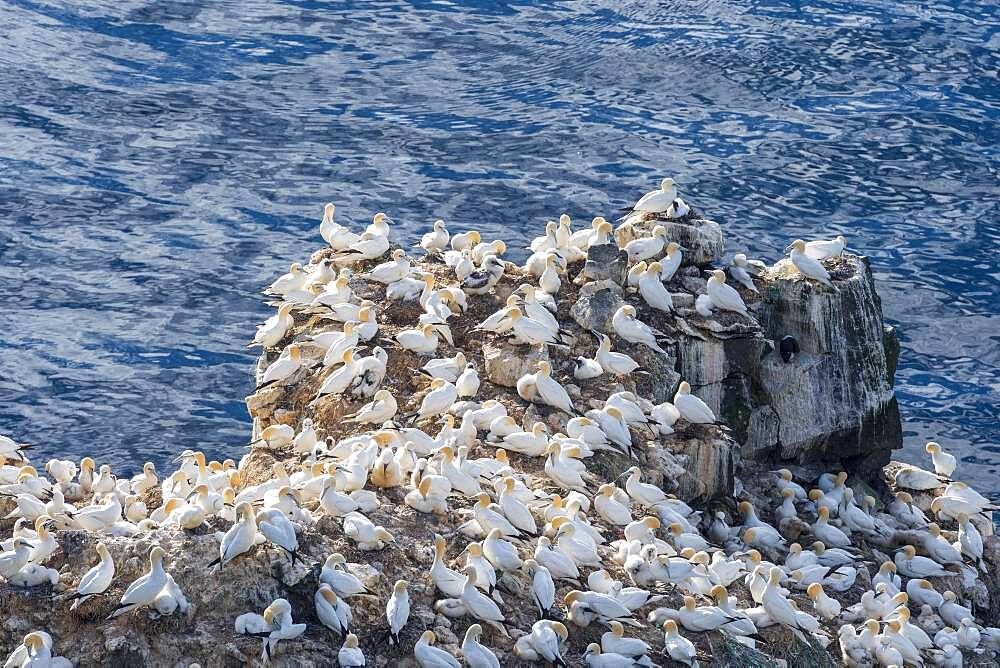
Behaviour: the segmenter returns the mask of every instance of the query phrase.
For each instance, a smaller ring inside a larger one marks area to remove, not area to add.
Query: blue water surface
[[[323,202],[336,201],[339,220],[362,223],[383,209],[415,235],[440,216],[456,231],[470,225],[520,246],[548,219],[567,211],[580,226],[597,214],[607,215],[672,174],[686,198],[724,226],[729,250],[774,261],[792,238],[846,234],[852,246],[872,257],[887,318],[898,327],[904,345],[896,384],[904,419],[906,458],[920,460],[923,442],[934,437],[961,456],[963,477],[994,494],[1000,456],[1000,296],[997,156],[998,152],[1000,18],[995,2],[886,0],[843,2],[735,1],[540,2],[94,1],[4,1],[0,10],[0,432],[39,445],[37,457],[94,455],[125,473],[146,459],[160,464],[182,448],[201,448],[216,456],[240,456],[250,425],[242,400],[252,389],[253,353],[243,347],[267,311],[258,295],[262,285],[319,246],[317,225]]]

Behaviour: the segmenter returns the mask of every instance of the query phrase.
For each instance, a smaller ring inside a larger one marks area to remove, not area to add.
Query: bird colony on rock
[[[55,603],[82,612],[120,579],[105,539],[157,532],[158,537],[212,527],[218,535],[218,557],[209,567],[223,575],[245,556],[267,550],[290,567],[320,565],[299,540],[328,516],[337,538],[353,554],[416,551],[373,517],[390,498],[415,512],[431,556],[418,577],[433,590],[433,613],[466,628],[460,645],[445,649],[415,610],[427,602],[411,595],[414,583],[387,569],[379,578],[395,583],[387,594],[372,588],[340,551],[325,555],[310,605],[281,598],[231,619],[237,635],[261,639],[261,661],[269,662],[321,626],[336,636],[339,666],[364,666],[391,645],[426,667],[496,667],[507,661],[611,667],[711,661],[704,635],[722,631],[752,649],[768,627],[783,627],[805,644],[828,646],[849,666],[962,665],[964,655],[996,656],[1000,630],[986,627],[951,588],[956,577],[985,571],[983,514],[995,509],[983,496],[953,478],[957,461],[936,443],[927,444],[934,471],[906,466],[892,480],[899,493],[880,511],[873,497],[856,494],[845,473],[826,472],[806,488],[785,468],[772,474],[773,511],[766,522],[747,500],[735,512],[697,510],[643,479],[643,463],[665,436],[718,423],[713,411],[682,381],[670,402],[655,404],[624,386],[646,372],[634,357],[644,349],[663,355],[664,327],[676,314],[671,288],[686,252],[659,224],[627,244],[629,292],[605,331],[584,331],[565,316],[572,272],[596,245],[616,244],[613,226],[598,216],[589,229],[574,231],[565,214],[531,242],[523,268],[504,261],[505,242],[486,242],[476,230],[452,234],[440,219],[419,239],[420,261],[399,247],[394,222],[380,212],[361,233],[334,222],[335,206],[327,204],[319,231],[328,248],[307,266],[296,264],[268,288],[278,312],[259,327],[251,345],[262,346],[270,361],[259,376],[259,391],[314,387],[297,426],[276,422],[261,430],[251,449],[300,460],[301,470],[289,475],[279,459],[270,478],[250,485],[235,462],[207,462],[203,452],[182,452],[177,470],[161,481],[151,463],[132,479],[117,479],[108,466],[51,459],[42,475],[30,465],[28,447],[0,437],[0,493],[12,502],[13,533],[0,554],[0,577],[17,588],[53,586],[61,575],[46,566],[64,530],[97,533],[96,563]],[[174,580],[163,547],[151,548],[146,572],[129,584],[108,618],[182,613],[188,608],[184,580]],[[695,297],[697,317],[714,317],[722,310],[753,319],[742,294],[753,295],[767,267],[738,253],[727,271],[711,270],[704,294]],[[516,381],[516,394],[489,382],[476,351],[455,346],[474,338],[497,342],[538,359]],[[845,252],[846,240],[793,243],[777,271],[795,271],[820,289],[837,290],[823,261]],[[639,199],[620,222],[623,227],[692,217],[670,178]],[[35,631],[10,653],[6,666],[63,666],[46,631]],[[403,363],[407,380],[427,385],[419,395],[392,392],[389,370]],[[378,628],[358,625],[356,612],[375,601],[383,618]],[[415,318],[400,328],[389,328],[378,312],[399,307]],[[907,490],[934,493],[930,515],[915,506]],[[590,462],[615,460],[623,475],[607,480]],[[322,423],[322,410],[354,403],[335,425]],[[585,340],[597,342],[593,356],[576,355]],[[144,504],[154,490],[162,500],[153,508]],[[585,402],[578,383],[599,401]]]

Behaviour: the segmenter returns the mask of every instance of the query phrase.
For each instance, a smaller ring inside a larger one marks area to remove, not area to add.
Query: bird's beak
[[[793,247],[790,243],[789,245],[785,247],[784,252],[786,253],[790,253]]]

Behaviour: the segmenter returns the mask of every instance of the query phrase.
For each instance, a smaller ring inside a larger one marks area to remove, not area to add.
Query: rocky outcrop
[[[644,479],[705,510],[727,508],[735,496],[752,498],[767,509],[761,473],[777,462],[793,461],[811,472],[834,461],[870,476],[900,442],[899,416],[891,386],[899,344],[884,322],[867,259],[851,257],[828,261],[837,289],[821,288],[778,265],[756,281],[760,295],[741,289],[753,317],[721,312],[705,319],[694,310],[695,297],[706,288],[700,270],[722,261],[723,241],[720,226],[692,215],[680,221],[647,220],[616,232],[621,245],[659,223],[686,248],[684,265],[669,285],[677,312],[669,314],[648,309],[626,285],[625,255],[612,245],[593,247],[580,271],[582,286],[566,279],[559,296],[558,320],[567,330],[567,346],[527,347],[473,329],[528,277],[511,268],[491,294],[470,298],[468,311],[449,320],[456,344],[439,346],[439,357],[463,351],[479,370],[482,382],[476,401],[495,400],[524,429],[541,420],[553,433],[565,430],[569,416],[549,407],[525,403],[515,392],[517,380],[546,358],[579,411],[600,407],[611,392],[630,391],[655,403],[671,400],[681,379],[687,380],[721,419],[718,425],[676,424],[672,435],[633,429],[634,458],[600,451],[586,462],[591,484],[616,480],[631,466],[639,465]],[[233,633],[236,615],[261,610],[279,595],[291,601],[295,619],[310,624],[304,637],[280,645],[276,665],[328,666],[342,641],[320,625],[312,607],[321,563],[331,552],[340,551],[375,596],[352,599],[354,622],[371,665],[408,664],[420,630],[433,628],[442,647],[456,655],[467,620],[458,623],[434,611],[435,592],[427,577],[429,531],[448,536],[447,552],[454,560],[470,538],[461,532],[470,504],[456,501],[446,516],[418,514],[402,502],[406,488],[379,490],[379,507],[368,516],[394,533],[396,544],[380,552],[361,552],[344,537],[338,519],[324,516],[302,526],[298,537],[305,564],[291,564],[283,553],[263,545],[219,572],[206,567],[218,554],[219,534],[231,524],[217,517],[192,532],[161,528],[134,538],[106,538],[120,572],[107,596],[89,601],[75,614],[48,596],[69,592],[92,562],[96,537],[84,532],[60,531],[60,550],[48,563],[61,574],[53,589],[0,595],[0,647],[9,647],[28,630],[45,627],[56,639],[56,651],[84,665],[231,666],[255,663],[261,641]],[[306,417],[334,441],[368,430],[343,419],[368,400],[346,396],[313,403],[322,375],[303,370],[283,384],[264,388],[247,398],[256,440],[267,425],[286,424],[300,430]],[[664,354],[616,339],[615,347],[640,363],[643,371],[624,378],[574,379],[574,357],[593,357],[597,343],[592,331],[610,332],[612,315],[625,302],[638,306],[641,319],[659,330]],[[189,608],[166,615],[140,611],[101,625],[127,585],[145,570],[148,551],[155,543],[167,549],[167,567],[188,597]],[[384,386],[399,400],[401,413],[413,410],[428,387],[427,378],[414,372],[425,360],[405,350],[391,349]],[[287,447],[272,449],[258,442],[240,462],[239,476],[242,487],[271,479],[275,471],[296,472],[306,458]],[[350,287],[376,303],[380,339],[370,343],[389,346],[395,333],[416,323],[420,308],[384,302],[376,285],[355,277]],[[383,643],[385,600],[395,578],[410,580],[411,622],[404,631],[400,648]],[[309,336],[329,328],[330,322],[298,312],[294,326],[279,346],[261,355],[256,377],[293,341],[301,344],[304,358],[319,361]],[[514,640],[535,620],[522,579],[511,573],[504,582],[505,611]],[[542,473],[543,459],[512,454],[509,464],[550,494],[557,491]],[[601,637],[595,625],[574,630],[566,656],[575,667],[586,644]],[[509,641],[490,630],[489,643],[504,665],[518,665]],[[787,334],[799,340],[800,355],[784,363],[774,342]],[[726,653],[700,634],[699,650],[722,666]],[[493,457],[497,445],[475,438],[468,457]],[[449,268],[427,261],[420,268],[453,285]],[[649,627],[628,632],[658,647],[663,633]],[[780,631],[766,630],[764,646],[774,649],[781,643]],[[326,249],[313,255],[314,265],[329,255]],[[987,605],[993,588],[975,598]],[[620,581],[627,577],[609,564]],[[998,551],[992,536],[987,549]]]
[[[619,226],[615,233],[615,238],[620,247],[624,247],[628,242],[640,237],[649,236],[652,228],[658,224],[666,229],[666,239],[679,243],[685,249],[684,264],[702,266],[720,262],[724,253],[724,241],[721,226],[716,222],[702,218],[693,210],[683,218],[673,219],[663,219],[648,213],[640,223]]]

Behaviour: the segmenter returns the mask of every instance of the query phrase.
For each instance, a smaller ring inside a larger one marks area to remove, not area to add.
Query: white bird
[[[219,559],[209,564],[209,568],[217,563],[220,569],[235,558],[246,552],[256,544],[257,532],[256,516],[250,503],[243,502],[236,506],[236,514],[239,518],[225,534],[220,544]]]
[[[163,561],[166,553],[160,546],[154,546],[149,555],[150,568],[148,572],[134,581],[126,590],[121,598],[120,602],[109,615],[108,619],[130,612],[136,608],[152,604],[168,584],[168,576],[163,567]]]
[[[383,527],[374,525],[368,518],[357,512],[351,512],[344,516],[343,527],[344,534],[357,544],[358,550],[369,551],[382,549],[387,543],[395,542],[395,538]]]
[[[660,268],[660,280],[665,283],[671,280],[681,266],[683,257],[682,253],[685,249],[675,242],[669,242],[666,247],[666,253],[664,257],[659,260]]]
[[[666,233],[666,229],[661,225],[656,225],[652,231],[651,236],[638,238],[631,241],[624,247],[630,263],[634,263],[651,258],[658,255],[664,248]]]
[[[728,270],[730,276],[745,288],[755,293],[759,292],[751,277],[748,269],[749,265],[746,255],[742,253],[735,254]]]
[[[790,628],[808,632],[818,631],[819,624],[817,619],[806,613],[800,612],[794,608],[779,586],[781,571],[779,567],[775,566],[770,569],[768,580],[761,597],[761,605],[767,613],[775,622]]]
[[[650,327],[636,318],[636,308],[626,303],[616,311],[612,318],[612,326],[617,336],[627,341],[644,345],[663,355],[668,355],[657,343],[655,335]]]
[[[480,386],[480,379],[477,371],[471,362],[455,381],[456,389],[460,398],[469,398],[477,396]]]
[[[474,230],[456,234],[451,237],[451,246],[452,250],[460,252],[466,250],[470,250],[477,244],[481,242],[481,234],[477,231]]]
[[[431,384],[429,392],[424,396],[416,413],[416,419],[420,420],[446,413],[459,396],[455,385],[442,379],[434,379]]]
[[[807,587],[807,594],[812,601],[816,611],[823,619],[828,621],[837,618],[841,612],[841,604],[837,601],[826,594],[820,582],[814,582]]]
[[[328,556],[321,570],[320,582],[328,585],[339,597],[348,597],[369,592],[366,586],[354,575],[347,570],[346,560],[342,554],[336,552]]]
[[[410,262],[405,256],[405,252],[401,249],[396,249],[391,253],[392,260],[377,265],[367,272],[358,277],[384,284],[389,284],[400,280],[406,276],[409,272],[411,267]]]
[[[338,635],[344,636],[350,632],[350,626],[353,616],[349,605],[335,593],[331,586],[322,582],[314,595],[314,605],[317,617],[324,626],[333,631]]]
[[[396,401],[389,390],[378,390],[374,395],[373,400],[354,413],[343,416],[344,423],[375,423],[380,424],[392,419],[396,414],[398,406]]]
[[[450,240],[450,236],[444,220],[438,219],[433,224],[433,228],[431,232],[426,233],[421,237],[420,246],[429,253],[436,253],[441,252],[447,249]]]
[[[690,384],[686,381],[682,381],[679,386],[673,398],[673,405],[684,419],[694,424],[710,424],[716,422],[716,417],[711,409],[698,397],[692,394]]]
[[[544,271],[539,278],[539,288],[544,292],[550,295],[556,295],[561,287],[561,281],[558,274],[558,268],[556,264],[556,254],[550,253],[546,258]]]
[[[806,245],[803,240],[797,239],[788,248],[790,255],[791,262],[801,274],[807,278],[811,278],[831,287],[832,285],[829,273],[823,266],[819,260],[809,256],[806,252]]]
[[[350,632],[345,638],[344,643],[338,653],[338,665],[345,668],[357,668],[366,666],[366,660],[363,652],[359,647],[359,641],[357,636]]]
[[[926,452],[931,455],[936,475],[943,476],[949,478],[951,477],[957,465],[957,459],[952,455],[943,451],[942,447],[937,442],[928,442],[925,448]]]
[[[303,361],[300,347],[295,344],[291,344],[287,349],[287,357],[283,355],[268,366],[257,389],[259,389],[265,386],[280,382],[287,379],[302,367]]]
[[[389,623],[389,636],[394,645],[399,645],[399,634],[409,618],[410,608],[409,594],[407,588],[409,583],[405,580],[397,580],[394,586],[393,591],[387,603],[386,610],[386,616]]]
[[[663,178],[660,189],[648,192],[641,197],[631,208],[630,213],[635,212],[642,212],[661,213],[665,212],[672,206],[678,195],[676,184],[672,178]]]
[[[289,557],[293,565],[297,559],[301,560],[298,554],[298,542],[294,525],[280,508],[268,508],[257,513],[256,520],[259,532],[271,543],[281,548]]]
[[[430,630],[425,630],[413,649],[414,657],[421,668],[461,668],[461,665],[457,659],[447,652],[430,644],[436,641],[436,636],[434,632]]]
[[[496,656],[490,649],[479,643],[479,639],[482,633],[482,626],[478,624],[472,624],[467,630],[461,646],[463,657],[469,668],[500,668],[500,663]]]
[[[572,415],[577,412],[565,388],[551,377],[551,364],[545,360],[540,360],[537,364],[537,371],[534,375],[533,382],[536,389],[536,399],[540,402]]]
[[[388,237],[369,231],[365,231],[358,240],[336,255],[331,259],[337,263],[350,263],[367,260],[377,259],[386,253],[391,246]]]
[[[804,252],[811,258],[819,260],[841,255],[846,248],[847,244],[845,237],[840,234],[832,240],[826,240],[812,241],[805,244]]]
[[[401,348],[420,354],[430,354],[434,353],[438,345],[438,333],[437,328],[441,326],[429,323],[423,325],[418,329],[410,329],[402,330],[396,334],[395,339]]]
[[[912,545],[905,545],[895,553],[894,562],[900,574],[910,578],[925,579],[929,577],[943,577],[955,574],[944,568],[931,559],[921,556],[917,556],[915,549]]]
[[[268,636],[263,641],[264,648],[262,658],[263,662],[268,663],[279,641],[297,638],[305,632],[307,624],[303,623],[295,624],[292,619],[291,612],[291,606],[286,599],[280,598],[274,601],[264,610],[263,619],[269,630]]]
[[[665,634],[664,641],[664,652],[669,655],[671,659],[680,663],[690,666],[697,666],[697,660],[696,662],[697,651],[693,643],[689,640],[680,635],[676,621],[672,619],[666,619],[662,625]]]
[[[476,586],[477,576],[476,568],[468,564],[463,570],[465,581],[460,599],[468,612],[474,617],[483,621],[501,623],[505,621],[505,617],[494,600],[481,592]]]
[[[707,293],[713,305],[720,309],[736,312],[748,317],[750,317],[745,304],[742,298],[736,290],[730,286],[726,284],[725,272],[721,270],[714,270],[707,283]]]
[[[429,361],[417,371],[433,379],[439,378],[452,383],[456,382],[459,376],[468,366],[466,356],[460,350],[454,357],[448,358],[436,358]]]
[[[662,266],[659,262],[652,262],[639,278],[638,283],[638,289],[641,297],[651,308],[666,312],[672,312],[674,307],[671,295],[664,285],[660,275]]]
[[[261,325],[258,328],[254,338],[250,346],[260,345],[266,348],[272,348],[278,344],[285,336],[288,331],[294,324],[294,320],[291,314],[293,305],[289,303],[282,303],[279,307],[277,313],[269,318]]]
[[[596,353],[595,358],[601,369],[617,376],[627,376],[641,367],[633,358],[623,353],[611,351],[611,339],[606,334],[595,332],[600,341],[598,349]]]
[[[341,395],[348,389],[357,376],[358,368],[358,364],[354,357],[354,353],[353,349],[348,349],[343,354],[341,359],[343,366],[337,369],[327,376],[321,386],[313,403],[327,395]]]
[[[81,578],[76,591],[65,599],[74,601],[70,609],[74,610],[93,596],[105,593],[109,587],[115,575],[115,566],[112,556],[103,542],[98,542],[96,550],[100,559],[99,563],[85,573]]]

